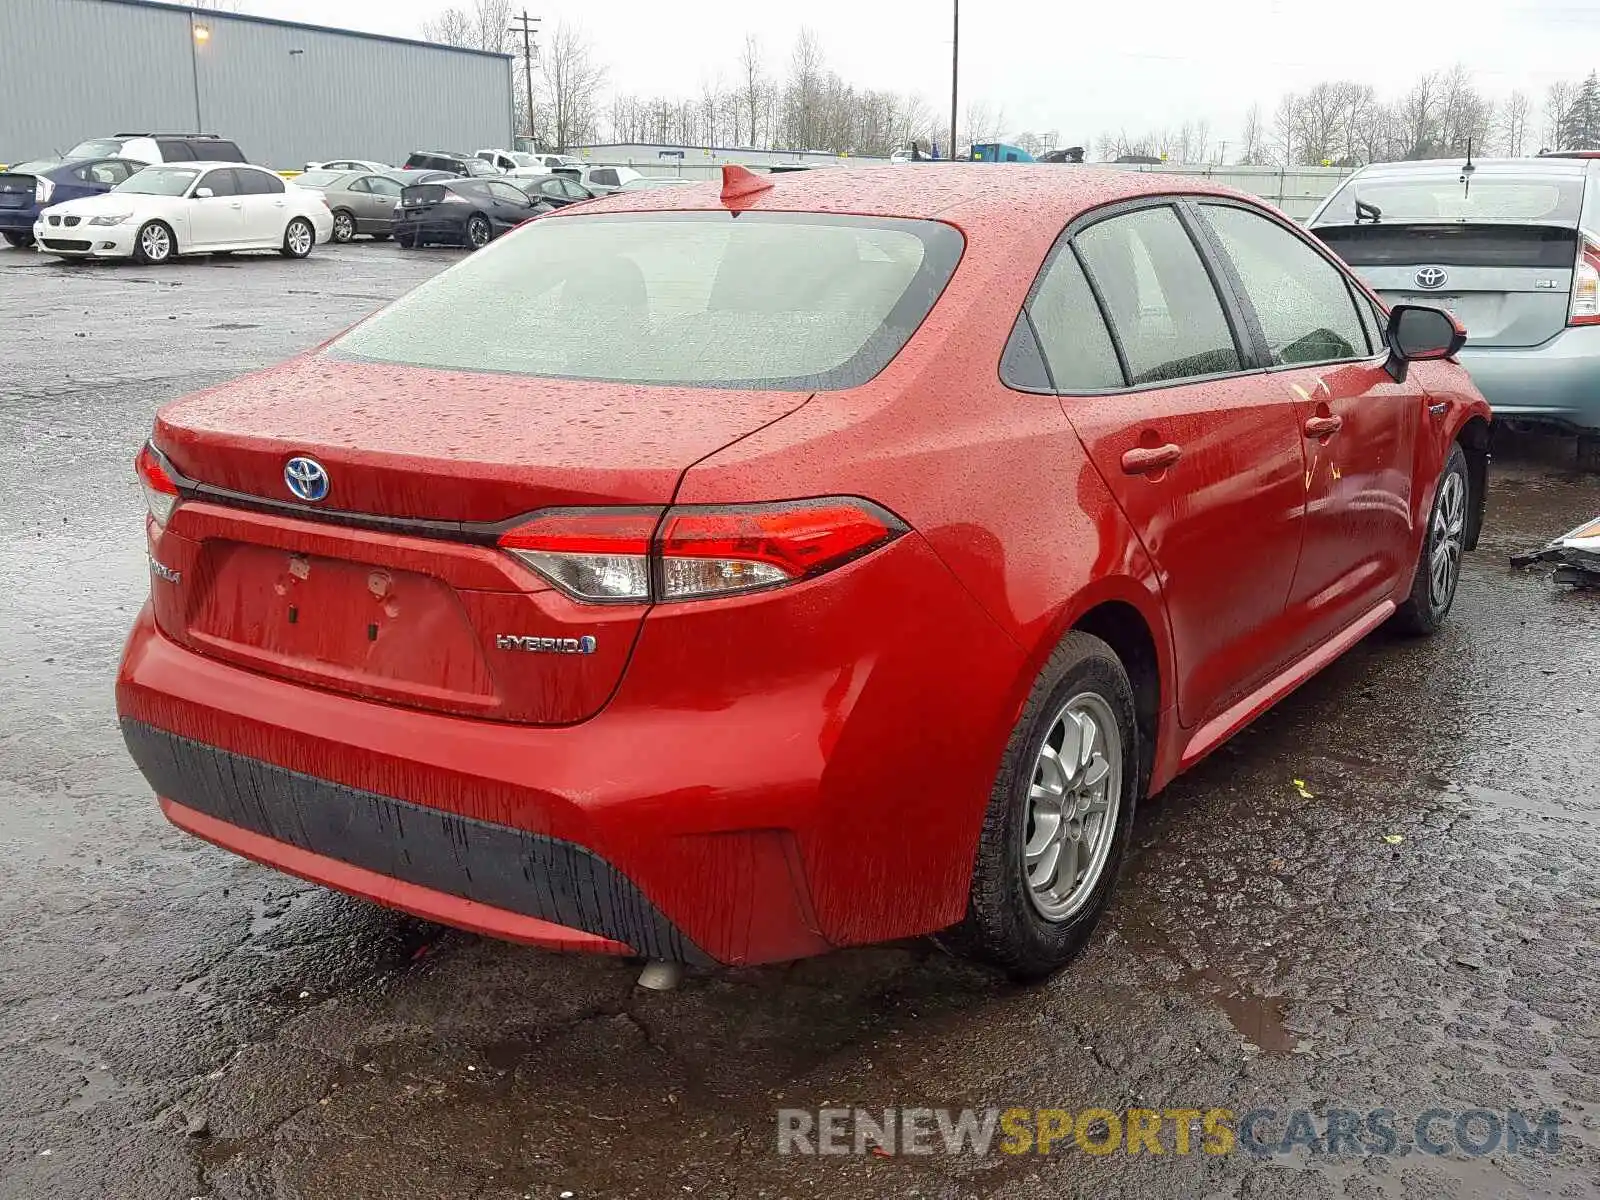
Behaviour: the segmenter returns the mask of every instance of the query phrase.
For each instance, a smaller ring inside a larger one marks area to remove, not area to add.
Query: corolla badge
[[[289,490],[296,498],[309,502],[319,502],[327,496],[330,486],[329,476],[325,468],[313,458],[298,456],[289,460],[284,469],[284,479]]]
[[[1420,288],[1431,290],[1438,289],[1446,283],[1448,276],[1443,268],[1436,266],[1426,266],[1416,272],[1415,281]]]

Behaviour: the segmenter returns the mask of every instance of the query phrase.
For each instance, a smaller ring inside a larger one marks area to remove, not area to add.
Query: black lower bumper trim
[[[598,856],[573,843],[469,818],[324,780],[233,753],[125,718],[120,725],[131,756],[158,795],[214,818],[298,848],[417,885],[622,942],[646,957],[707,964],[711,959],[670,923],[631,881]]]

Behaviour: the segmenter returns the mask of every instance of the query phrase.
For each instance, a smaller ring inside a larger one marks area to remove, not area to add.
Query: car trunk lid
[[[647,606],[586,604],[570,599],[494,543],[498,533],[524,514],[547,508],[667,505],[688,465],[805,403],[808,394],[681,389],[455,372],[334,361],[315,354],[178,402],[159,413],[152,441],[186,498],[152,539],[154,609],[164,633],[195,650],[266,674],[378,700],[462,715],[540,724],[574,723],[598,712],[620,679]],[[284,471],[295,458],[310,458],[327,473],[327,497],[314,504],[295,498]]]
[[[1484,223],[1406,224],[1372,223],[1317,228],[1315,232],[1350,264],[1389,303],[1429,304],[1450,310],[1468,330],[1469,345],[1488,347],[1526,347],[1539,345],[1559,333],[1567,323],[1580,236],[1575,228],[1551,225],[1497,225]]]
[[[0,172],[0,210],[30,208],[35,202],[37,183],[37,177],[29,173]]]

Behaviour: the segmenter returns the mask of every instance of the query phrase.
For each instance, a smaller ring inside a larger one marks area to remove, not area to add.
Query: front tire
[[[468,219],[466,227],[466,240],[469,248],[476,250],[486,246],[492,238],[492,228],[488,220],[480,214],[475,214]]]
[[[33,244],[34,238],[31,232],[25,231],[5,231],[3,236],[12,248],[25,248]]]
[[[1401,632],[1415,636],[1432,635],[1442,625],[1452,606],[1458,586],[1465,544],[1466,520],[1472,504],[1470,476],[1466,457],[1460,443],[1452,446],[1440,479],[1410,594],[1396,612],[1392,625]]]
[[[1073,631],[1062,642],[1041,671],[1006,748],[981,831],[965,919],[940,938],[956,952],[992,964],[1019,980],[1039,980],[1062,968],[1086,946],[1111,896],[1129,838],[1139,790],[1141,753],[1132,686],[1123,664],[1104,640]]]
[[[140,228],[135,238],[132,256],[135,262],[145,265],[159,265],[168,262],[174,257],[176,250],[175,238],[170,227],[160,221],[150,221]]]
[[[307,219],[296,217],[288,223],[279,252],[286,257],[302,259],[309,255],[316,242],[315,229]]]
[[[333,212],[332,240],[337,243],[344,244],[351,242],[356,235],[356,225],[354,216],[349,210],[338,209]]]

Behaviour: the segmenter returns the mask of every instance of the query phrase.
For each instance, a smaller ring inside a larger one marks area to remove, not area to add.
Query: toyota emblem
[[[1417,271],[1415,281],[1420,288],[1431,290],[1438,289],[1446,283],[1448,276],[1443,268],[1436,266],[1426,266]]]
[[[314,459],[302,456],[290,458],[284,469],[284,478],[289,491],[298,499],[309,502],[319,502],[327,496],[330,486],[330,480],[326,469]]]

